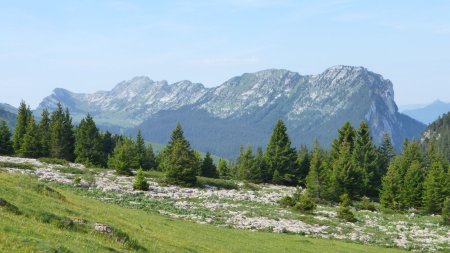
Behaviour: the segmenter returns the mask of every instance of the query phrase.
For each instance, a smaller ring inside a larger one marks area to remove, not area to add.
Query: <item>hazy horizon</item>
[[[167,80],[170,84],[183,79],[201,83],[208,87],[217,86],[234,76],[271,68],[282,68],[305,75],[317,74],[334,65],[362,66],[392,81],[394,85],[395,99],[398,105],[427,104],[439,99],[446,102],[450,102],[450,51],[448,47],[450,43],[450,2],[440,1],[434,2],[388,1],[366,2],[347,0],[330,0],[311,3],[300,1],[278,0],[229,0],[225,1],[166,1],[158,3],[145,3],[137,1],[56,2],[48,1],[17,1],[1,4],[0,15],[0,26],[3,38],[0,42],[0,83],[1,87],[0,102],[17,106],[22,98],[34,107],[55,88],[64,88],[74,92],[90,93],[101,90],[110,90],[120,81],[143,75],[155,80]]]

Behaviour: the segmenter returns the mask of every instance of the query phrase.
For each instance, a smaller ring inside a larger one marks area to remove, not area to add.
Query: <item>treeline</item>
[[[0,154],[35,158],[40,157],[49,157],[74,161],[91,166],[108,167],[116,170],[117,174],[132,175],[132,170],[158,170],[164,172],[167,183],[185,186],[196,186],[197,176],[244,180],[256,183],[271,183],[306,187],[308,195],[317,200],[338,202],[342,196],[351,200],[371,199],[380,202],[383,207],[398,210],[404,210],[412,208],[424,210],[429,213],[441,213],[446,198],[450,195],[450,180],[449,163],[433,142],[429,142],[425,148],[418,142],[405,140],[401,154],[397,154],[388,135],[384,135],[381,144],[377,146],[373,142],[368,124],[364,121],[356,128],[347,122],[338,131],[338,136],[333,142],[330,150],[323,149],[317,141],[311,150],[304,146],[296,150],[292,145],[285,125],[282,120],[278,120],[265,150],[260,147],[254,152],[251,146],[241,147],[238,157],[232,162],[220,158],[216,167],[209,153],[203,158],[198,151],[193,150],[184,135],[181,125],[177,124],[166,147],[158,154],[154,153],[151,145],[146,145],[139,130],[135,138],[99,131],[90,115],[81,120],[79,126],[74,126],[69,111],[59,104],[56,110],[50,114],[47,110],[43,111],[39,123],[35,120],[28,106],[22,101],[18,112],[16,128],[12,136],[5,122],[0,124]],[[140,184],[146,185],[142,173],[138,173]]]

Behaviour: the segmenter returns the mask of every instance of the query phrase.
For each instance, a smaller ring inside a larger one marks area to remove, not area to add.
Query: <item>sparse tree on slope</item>
[[[142,168],[138,168],[140,169],[138,170],[133,183],[133,189],[135,190],[139,190],[146,191],[149,189],[149,185],[146,179],[143,171]]]
[[[135,169],[139,168],[139,164],[136,158],[135,146],[132,140],[125,138],[117,144],[113,152],[113,154],[110,158],[108,162],[108,167],[115,169],[117,175],[131,175],[131,169]]]

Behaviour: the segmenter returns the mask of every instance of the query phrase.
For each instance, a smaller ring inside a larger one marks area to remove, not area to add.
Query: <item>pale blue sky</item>
[[[397,104],[427,103],[439,99],[450,102],[450,1],[363,1],[341,0],[317,1],[264,0],[146,1],[104,1],[100,0],[54,1],[26,1],[13,0],[0,2],[0,102],[6,102],[16,106],[23,98],[34,107],[57,86],[78,92],[91,92],[110,89],[119,82],[142,74],[156,80],[164,79],[173,82],[185,79],[201,83],[209,87],[218,85],[234,76],[269,68],[284,68],[304,74],[317,74],[331,66],[339,64],[363,66],[393,81]]]

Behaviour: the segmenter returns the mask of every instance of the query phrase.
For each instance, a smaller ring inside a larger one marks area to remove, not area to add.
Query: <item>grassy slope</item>
[[[219,228],[208,225],[201,225],[186,221],[173,219],[156,214],[151,214],[140,210],[128,209],[75,195],[59,188],[51,186],[64,196],[64,199],[58,198],[57,194],[45,194],[36,190],[36,184],[43,184],[32,177],[0,173],[0,197],[19,208],[23,214],[17,215],[7,211],[0,207],[0,252],[101,252],[130,251],[125,246],[106,236],[94,232],[91,228],[93,223],[98,222],[106,223],[125,232],[150,252],[397,252],[397,250],[355,244],[332,240],[314,239],[296,235],[278,234],[262,232],[254,232],[224,228]],[[89,225],[79,229],[69,229],[59,228],[54,224],[45,223],[39,220],[39,214],[42,210],[59,216],[73,219],[80,218],[87,220]]]

